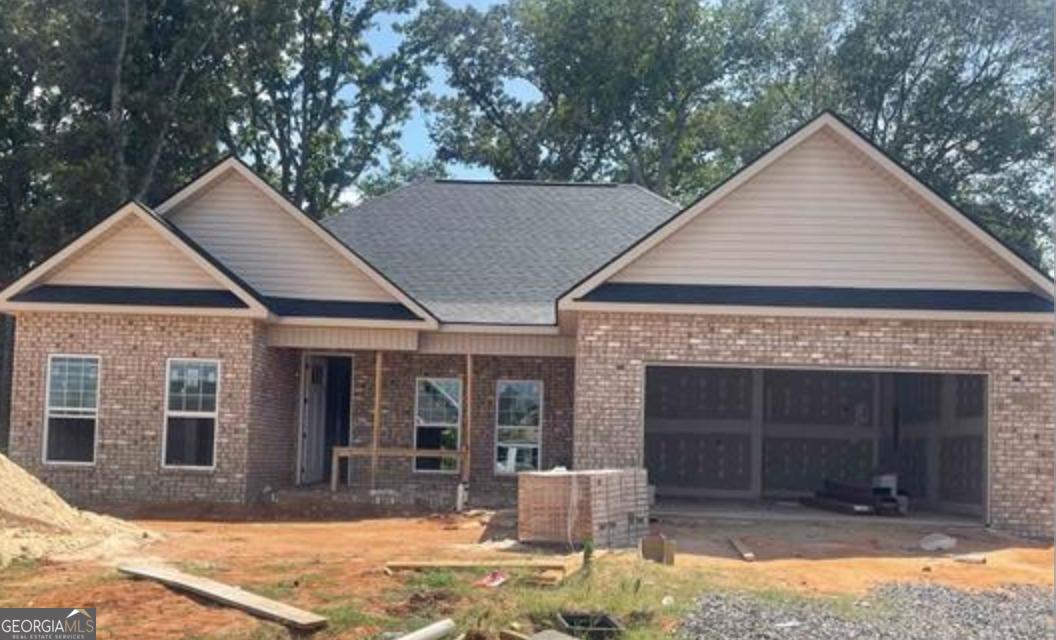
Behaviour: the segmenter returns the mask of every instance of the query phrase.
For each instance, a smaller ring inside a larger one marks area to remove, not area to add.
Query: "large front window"
[[[457,378],[419,378],[416,385],[415,424],[415,449],[420,450],[434,450],[446,452],[458,452],[460,447],[460,428],[462,413],[462,381]],[[429,456],[419,455],[414,458],[414,470],[424,472],[456,472],[459,468],[458,456]]]
[[[188,467],[211,468],[215,461],[215,449],[219,376],[219,361],[173,359],[168,361],[164,447],[164,465],[172,467]]]
[[[498,380],[497,387],[496,453],[495,469],[497,473],[513,473],[540,469],[540,453],[542,422],[542,401],[543,385],[541,381],[528,381]]]
[[[44,460],[51,463],[94,464],[99,388],[99,356],[77,356],[55,355],[49,357],[48,366]]]

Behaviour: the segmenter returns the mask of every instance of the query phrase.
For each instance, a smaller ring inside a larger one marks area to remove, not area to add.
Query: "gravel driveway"
[[[880,588],[853,604],[834,605],[833,601],[767,597],[745,594],[709,594],[699,599],[682,623],[681,634],[685,640],[765,639],[770,640],[838,640],[867,639],[919,640],[1040,640],[1053,638],[1053,591],[1031,587],[1011,587],[1006,590],[973,593],[935,585],[892,584]]]

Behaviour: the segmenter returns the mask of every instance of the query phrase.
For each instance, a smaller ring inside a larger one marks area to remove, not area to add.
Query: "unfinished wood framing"
[[[461,480],[465,483],[469,484],[471,469],[471,460],[470,456],[471,446],[473,394],[473,355],[467,352],[466,357],[466,376],[464,410],[464,423],[461,428],[463,432],[461,440],[464,453],[464,460],[461,470]]]

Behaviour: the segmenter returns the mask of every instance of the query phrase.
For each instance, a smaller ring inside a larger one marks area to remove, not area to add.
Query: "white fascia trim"
[[[1052,299],[1054,295],[1054,285],[1034,268],[966,218],[933,191],[895,163],[871,144],[831,114],[824,113],[743,169],[704,198],[667,222],[651,236],[637,244],[559,299],[558,309],[572,309],[569,303],[583,297],[648,251],[658,245],[771,165],[801,143],[823,128],[827,128],[841,139],[845,140],[918,196],[957,228],[975,240],[1015,277],[1037,293]]]
[[[1054,313],[1040,312],[992,312],[925,310],[819,308],[809,307],[713,305],[625,303],[570,301],[567,308],[573,311],[594,312],[695,315],[731,315],[797,317],[832,317],[902,320],[1017,322],[1053,324]]]
[[[271,316],[270,323],[275,325],[292,326],[379,329],[425,330],[435,328],[423,320],[393,320],[344,318],[286,316]]]
[[[223,161],[156,207],[158,214],[164,216],[229,171],[234,171],[247,180],[282,210],[311,232],[398,301],[406,306],[432,328],[438,327],[438,321],[430,312],[417,303],[385,277],[346,246],[323,229],[245,165],[234,156]]]
[[[479,324],[468,323],[460,324],[441,324],[438,331],[445,333],[460,333],[508,335],[529,335],[552,336],[560,334],[559,327],[551,325],[514,325],[492,324],[483,323]]]
[[[267,316],[267,309],[238,285],[178,238],[149,212],[135,202],[130,202],[97,224],[51,257],[35,267],[0,292],[0,310],[10,311],[27,310],[41,310],[37,307],[48,307],[44,310],[71,310],[71,305],[58,305],[47,303],[11,302],[11,297],[48,276],[63,264],[87,248],[94,242],[127,218],[134,216],[144,222],[179,251],[235,295],[248,306],[248,310],[218,310],[223,311],[237,311],[242,315],[263,318]],[[151,309],[153,313],[162,308],[168,313],[183,312],[200,315],[218,315],[216,310],[182,307],[139,307]],[[128,305],[76,305],[76,310],[99,307],[110,310],[129,309]],[[206,311],[210,313],[194,313]]]

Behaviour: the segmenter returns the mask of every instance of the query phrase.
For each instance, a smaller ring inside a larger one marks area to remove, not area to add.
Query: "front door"
[[[302,387],[302,418],[300,439],[299,484],[310,484],[324,481],[326,408],[327,388],[327,358],[320,356],[307,356],[304,360],[304,373]]]

